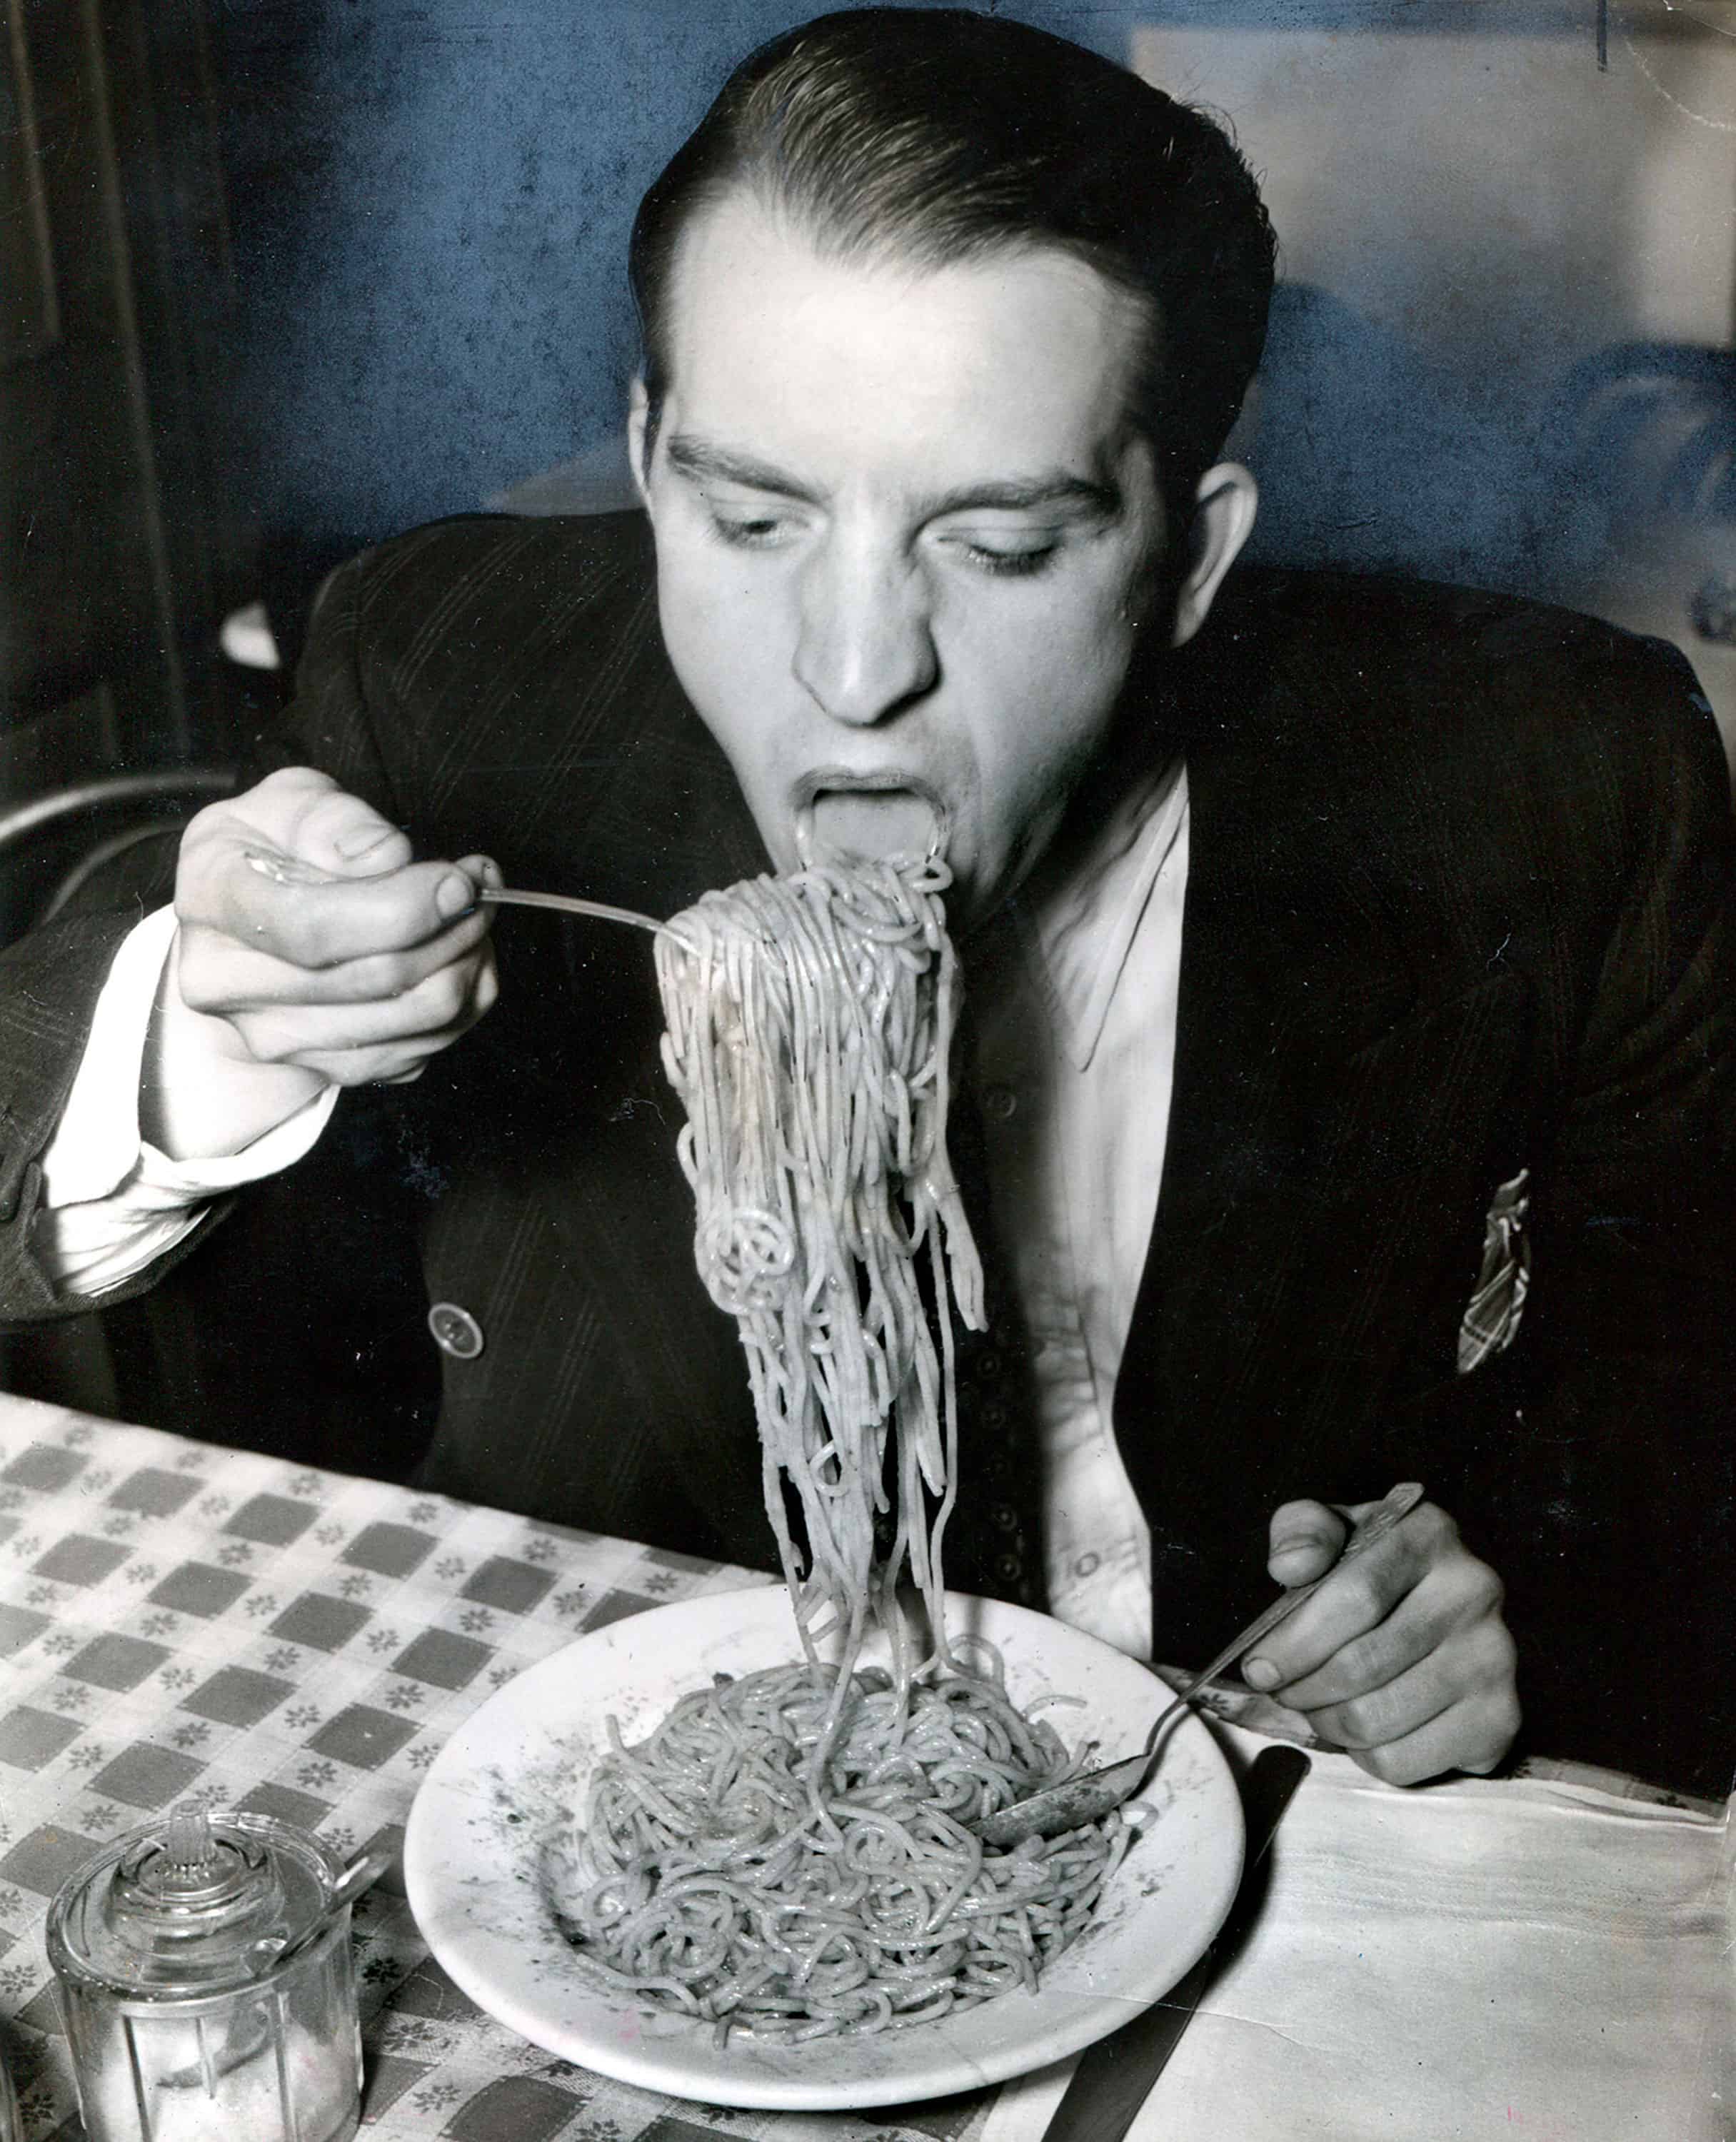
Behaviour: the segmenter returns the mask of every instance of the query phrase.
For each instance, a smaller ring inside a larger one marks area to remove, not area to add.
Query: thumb
[[[305,861],[342,876],[371,876],[403,867],[412,858],[411,844],[403,832],[362,799],[339,789],[314,800],[295,827],[294,852]]]
[[[1348,1523],[1333,1508],[1318,1501],[1303,1499],[1285,1503],[1274,1513],[1269,1525],[1269,1572],[1275,1582],[1289,1589],[1323,1576],[1335,1563],[1348,1534]]]
[[[373,876],[401,868],[412,860],[411,845],[403,832],[363,799],[341,788],[331,777],[314,769],[297,767],[279,769],[234,801],[231,819],[263,835],[290,867],[285,873],[292,881],[319,881],[322,878]]]

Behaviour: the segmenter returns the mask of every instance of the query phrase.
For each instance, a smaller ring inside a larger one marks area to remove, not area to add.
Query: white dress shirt
[[[1152,1653],[1150,1533],[1121,1462],[1112,1428],[1115,1390],[1155,1213],[1170,1114],[1189,819],[1185,771],[1177,761],[1128,789],[1056,886],[1021,894],[968,973],[977,1032],[976,1068],[994,1222],[1031,1342],[1042,1466],[1046,1581],[1056,1616],[1140,1656]]]
[[[288,1167],[313,1147],[329,1118],[339,1089],[334,1085],[237,1154],[176,1162],[141,1138],[139,1121],[140,1071],[151,1016],[176,931],[173,908],[166,907],[145,918],[123,940],[99,998],[87,1045],[54,1137],[43,1157],[43,1206],[37,1219],[33,1245],[46,1269],[64,1292],[96,1296],[149,1267],[196,1226],[210,1198]]]
[[[977,1035],[976,1065],[994,1220],[1032,1345],[1044,1492],[1046,1578],[1056,1615],[1140,1656],[1152,1652],[1149,1533],[1116,1449],[1111,1423],[1115,1388],[1153,1222],[1168,1129],[1188,846],[1185,772],[1178,760],[1130,787],[1055,884],[1038,882],[1019,896],[968,967]],[[137,1093],[146,1032],[175,929],[166,908],[139,924],[116,954],[60,1126],[44,1157],[44,1205],[35,1224],[37,1255],[62,1291],[94,1298],[150,1266],[197,1224],[206,1200],[293,1164],[318,1141],[338,1097],[333,1086],[236,1155],[178,1163],[141,1139]]]

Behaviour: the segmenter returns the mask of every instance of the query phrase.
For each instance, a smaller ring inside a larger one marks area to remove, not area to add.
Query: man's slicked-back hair
[[[645,375],[654,435],[667,381],[670,285],[681,235],[695,213],[742,187],[790,220],[823,254],[941,267],[1023,246],[1047,245],[1069,252],[1142,301],[1149,328],[1132,415],[1152,443],[1165,501],[1185,518],[1199,478],[1218,456],[1260,357],[1274,274],[1274,236],[1253,175],[1225,133],[1210,120],[1096,54],[1032,27],[966,11],[873,7],[825,15],[765,44],[736,68],[700,124],[644,197],[632,232],[629,270],[643,336]]]

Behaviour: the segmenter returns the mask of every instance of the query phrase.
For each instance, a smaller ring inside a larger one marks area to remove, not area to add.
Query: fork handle
[[[552,911],[631,925],[654,933],[663,931],[666,925],[653,917],[632,910],[576,896],[506,888],[482,887],[477,894],[480,903],[487,905],[511,905]]]
[[[558,911],[631,925],[653,933],[663,931],[667,926],[655,917],[629,909],[578,896],[508,888],[478,886],[476,897],[482,905],[510,905]],[[244,849],[245,861],[259,873],[284,885],[322,885],[336,881],[336,874],[261,843]]]
[[[1285,1591],[1217,1656],[1183,1685],[1171,1705],[1162,1714],[1152,1730],[1154,1737],[1170,1713],[1189,1701],[1200,1687],[1241,1658],[1256,1643],[1297,1611],[1344,1563],[1387,1534],[1423,1499],[1425,1490],[1420,1483],[1407,1483],[1396,1486],[1353,1529],[1336,1562],[1321,1577]]]

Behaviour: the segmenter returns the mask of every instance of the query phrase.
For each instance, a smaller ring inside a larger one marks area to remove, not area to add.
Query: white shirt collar
[[[1187,821],[1188,802],[1184,761],[1179,754],[1128,782],[1100,824],[1075,848],[1064,871],[1041,869],[1011,903],[1019,935],[1032,975],[1048,1008],[1056,1038],[1076,1070],[1088,1069],[1155,884]]]

